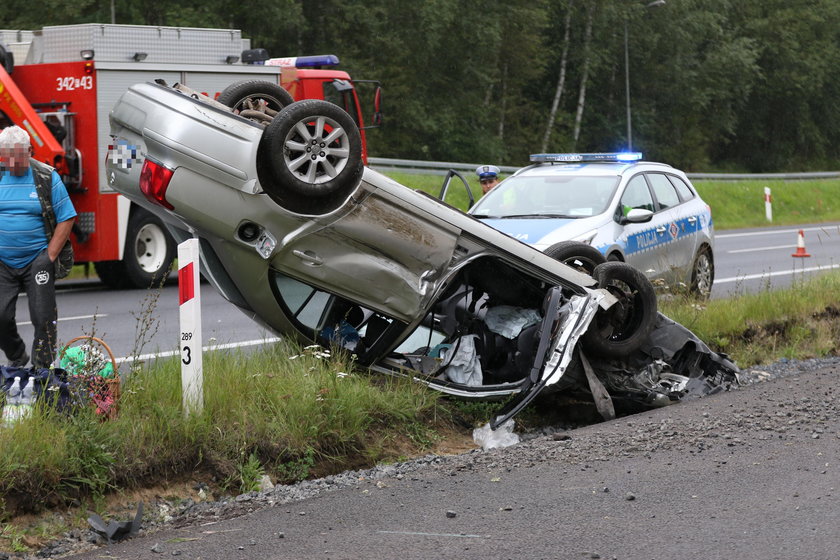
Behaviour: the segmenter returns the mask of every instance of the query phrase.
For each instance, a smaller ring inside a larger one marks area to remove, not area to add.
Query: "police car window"
[[[682,201],[686,201],[694,198],[694,194],[690,187],[680,178],[672,175],[665,175],[675,187]]]
[[[621,208],[628,211],[631,209],[642,209],[654,211],[654,203],[644,177],[640,174],[632,178],[629,182],[621,199]]]
[[[675,188],[664,174],[654,173],[648,173],[648,179],[649,179],[660,209],[666,209],[677,205],[681,202]]]

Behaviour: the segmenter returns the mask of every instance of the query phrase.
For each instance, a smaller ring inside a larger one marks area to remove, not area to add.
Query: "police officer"
[[[483,194],[486,194],[499,183],[498,175],[500,171],[498,167],[493,165],[481,165],[476,170],[476,175],[478,176],[481,186]]]

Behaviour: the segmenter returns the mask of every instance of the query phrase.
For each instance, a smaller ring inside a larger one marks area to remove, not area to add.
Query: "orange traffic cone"
[[[804,232],[800,229],[798,233],[797,247],[796,252],[791,255],[793,257],[801,258],[808,257],[812,256],[806,252],[804,240]]]

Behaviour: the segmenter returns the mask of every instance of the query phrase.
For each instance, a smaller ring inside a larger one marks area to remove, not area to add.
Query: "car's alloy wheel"
[[[242,116],[248,118],[265,126],[270,123],[280,110],[294,102],[292,96],[283,88],[276,84],[261,80],[246,80],[233,83],[222,91],[216,100],[232,109]]]
[[[307,100],[292,104],[282,110],[264,132],[259,148],[257,164],[260,182],[267,194],[282,207],[294,213],[317,215],[329,212],[339,207],[357,187],[363,170],[361,158],[361,139],[358,128],[350,116],[336,105],[320,100]]]
[[[706,299],[710,296],[714,278],[714,263],[709,249],[705,246],[697,255],[694,262],[692,272],[691,289],[694,294],[701,298]]]

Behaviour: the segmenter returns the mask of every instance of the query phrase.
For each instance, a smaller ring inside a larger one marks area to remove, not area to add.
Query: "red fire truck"
[[[239,30],[93,24],[44,27],[36,32],[0,30],[0,129],[13,123],[29,130],[36,158],[56,167],[62,175],[78,215],[72,238],[77,263],[92,263],[101,280],[109,286],[146,288],[164,280],[175,254],[174,242],[159,218],[114,192],[108,185],[103,164],[110,144],[108,113],[117,99],[131,84],[161,79],[169,83],[179,83],[216,98],[224,88],[243,80],[263,80],[284,86],[295,100],[314,98],[336,102],[352,115],[361,128],[366,163],[365,129],[378,126],[380,119],[378,82],[371,81],[372,105],[366,127],[356,86],[363,81],[355,81],[345,72],[332,68],[339,60],[334,56],[270,59],[263,49],[252,49]]]

